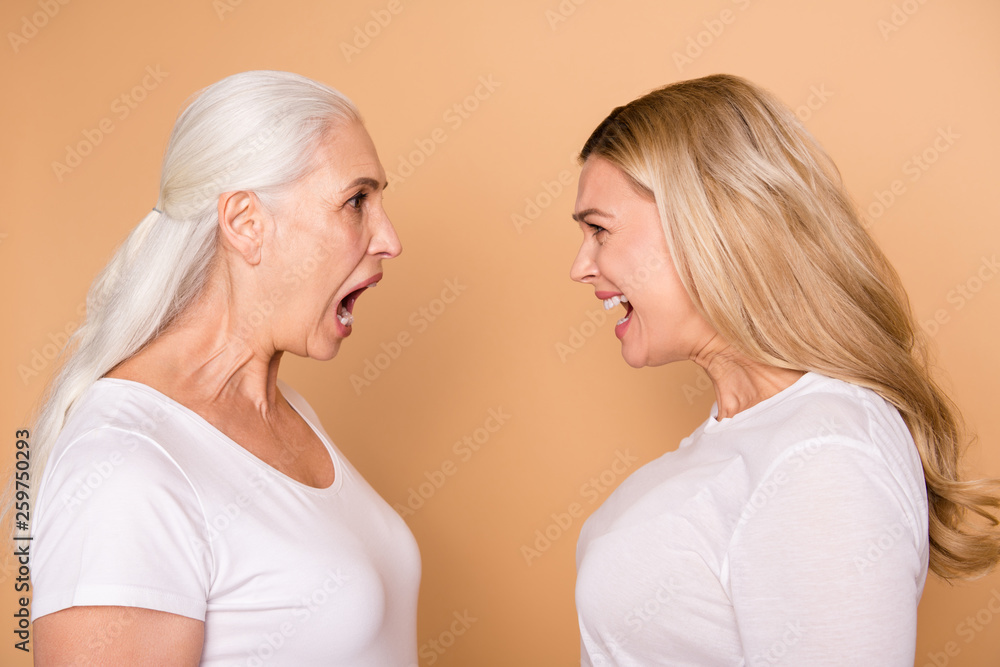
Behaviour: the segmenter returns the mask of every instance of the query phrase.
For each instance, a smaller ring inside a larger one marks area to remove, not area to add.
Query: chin
[[[622,351],[622,357],[630,367],[635,368],[656,367],[665,365],[681,360],[670,355],[661,353],[653,355],[649,351],[635,352],[629,352],[624,345]]]
[[[339,338],[321,345],[316,348],[310,348],[305,356],[311,359],[319,361],[328,361],[334,358],[338,354],[341,341]]]
[[[630,367],[638,369],[650,365],[645,357],[640,357],[634,354],[628,353],[623,345],[622,356],[625,361]]]

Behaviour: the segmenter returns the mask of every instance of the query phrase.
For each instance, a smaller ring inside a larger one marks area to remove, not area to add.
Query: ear
[[[251,191],[225,192],[218,197],[218,219],[221,236],[229,246],[242,256],[248,264],[255,265],[260,264],[266,221],[266,215],[257,198]]]

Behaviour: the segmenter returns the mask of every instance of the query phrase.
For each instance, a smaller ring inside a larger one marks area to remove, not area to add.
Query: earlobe
[[[225,243],[242,256],[248,264],[257,265],[261,261],[264,226],[263,213],[258,200],[252,192],[239,191],[223,193],[218,197],[218,219],[220,234]]]

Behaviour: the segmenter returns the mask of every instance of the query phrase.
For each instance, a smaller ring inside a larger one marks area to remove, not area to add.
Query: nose
[[[598,270],[587,242],[585,240],[581,245],[580,249],[571,267],[570,276],[572,280],[583,283],[589,282],[597,276]]]
[[[399,255],[402,251],[401,242],[392,223],[384,212],[369,245],[369,254],[375,255],[384,259],[390,259]]]

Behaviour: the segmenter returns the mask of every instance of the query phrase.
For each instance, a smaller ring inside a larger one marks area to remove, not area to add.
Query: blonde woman
[[[353,330],[356,301],[382,277],[382,263],[402,250],[382,204],[386,175],[355,106],[338,91],[292,73],[260,71],[233,75],[206,88],[178,117],[165,154],[157,207],[137,225],[90,290],[86,321],[75,335],[64,366],[54,380],[34,432],[35,453],[44,469],[33,523],[32,600],[36,665],[96,664],[119,665],[406,665],[416,662],[416,610],[421,561],[413,536],[400,518],[338,451],[305,399],[277,378],[283,352],[320,360],[330,360]]]
[[[575,215],[585,236],[570,273],[609,307],[625,309],[615,329],[626,363],[636,368],[693,359],[713,382],[716,400],[709,417],[679,447],[633,473],[585,523],[578,545],[576,594],[584,665],[847,665],[910,666],[914,662],[917,610],[928,568],[945,579],[986,573],[1000,557],[1000,532],[996,528],[997,483],[958,480],[959,414],[934,383],[898,277],[863,227],[828,156],[786,108],[768,93],[739,77],[720,75],[668,85],[611,112],[585,144]]]

